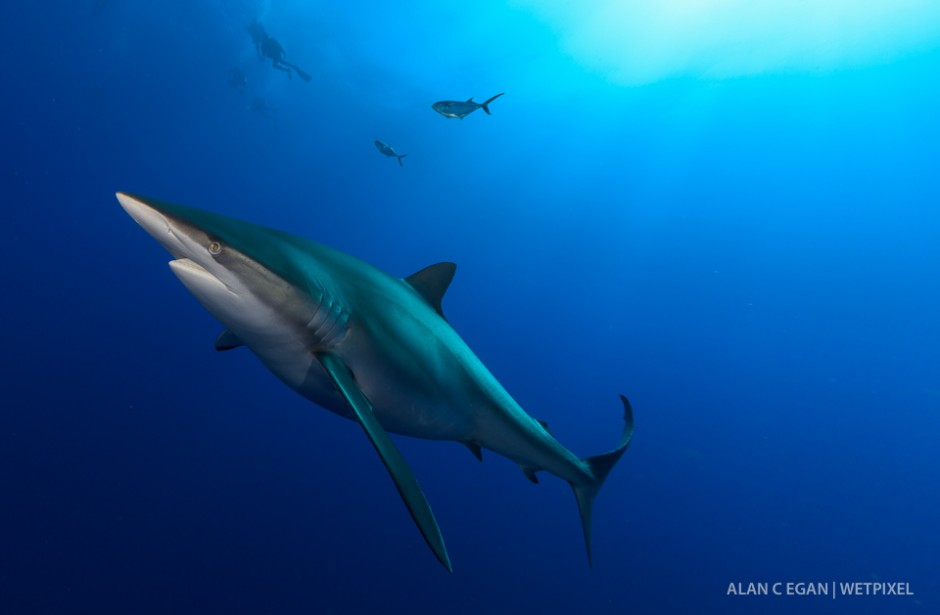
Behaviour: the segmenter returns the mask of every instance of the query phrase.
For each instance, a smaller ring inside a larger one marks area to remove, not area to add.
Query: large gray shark
[[[530,480],[537,483],[535,472],[545,470],[569,482],[577,498],[589,562],[592,502],[610,470],[626,450],[633,433],[632,409],[623,395],[625,430],[615,450],[581,460],[556,441],[542,424],[523,411],[444,318],[440,302],[456,271],[453,263],[438,263],[400,280],[348,254],[299,237],[210,212],[120,192],[117,198],[128,214],[174,256],[169,266],[183,284],[225,328],[216,341],[217,350],[246,346],[283,382],[314,403],[359,423],[380,456],[427,543],[444,567],[453,571],[442,536],[423,491],[387,432],[434,440],[452,440],[463,443],[480,459],[483,447],[516,461]]]
[[[490,98],[482,103],[477,103],[473,101],[472,97],[466,101],[439,101],[432,104],[432,109],[447,118],[457,118],[462,119],[471,113],[482,108],[486,114],[491,115],[488,105],[496,99],[505,93],[500,93]]]

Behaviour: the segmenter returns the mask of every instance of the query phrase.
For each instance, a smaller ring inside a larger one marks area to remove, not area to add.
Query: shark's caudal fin
[[[589,564],[592,565],[591,542],[591,522],[593,501],[610,471],[625,452],[633,436],[634,425],[632,409],[630,403],[626,397],[622,395],[620,397],[624,407],[624,431],[619,444],[617,448],[607,453],[588,458],[583,460],[589,467],[593,480],[584,484],[571,483],[578,504]]]
[[[488,107],[489,103],[493,102],[496,99],[505,94],[503,92],[492,97],[484,102],[479,106],[484,110],[486,114],[491,115],[491,113]]]
[[[397,158],[400,165],[401,166],[403,167],[403,164],[402,159],[407,156],[409,155],[407,154],[403,154],[401,155],[397,155]]]

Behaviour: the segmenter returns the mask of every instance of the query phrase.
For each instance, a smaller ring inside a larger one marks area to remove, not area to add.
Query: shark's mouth
[[[223,293],[236,296],[235,292],[210,272],[189,258],[180,258],[169,262],[169,265],[173,272],[192,293],[198,297],[211,297]]]
[[[195,274],[201,274],[213,277],[206,269],[199,265],[194,261],[188,258],[183,257],[170,262],[170,266],[174,268],[174,272],[178,270],[177,268],[190,270]]]

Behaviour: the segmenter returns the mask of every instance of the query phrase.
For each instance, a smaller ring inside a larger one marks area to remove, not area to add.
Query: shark
[[[403,158],[409,155],[407,154],[403,154],[399,155],[391,146],[379,140],[374,141],[375,146],[379,152],[389,157],[397,158],[400,165],[403,167],[402,157]]]
[[[501,92],[482,103],[475,103],[472,97],[466,101],[439,101],[432,104],[432,109],[447,118],[457,118],[462,119],[471,113],[482,108],[486,114],[491,115],[488,105],[496,99],[505,94]]]
[[[169,265],[176,277],[224,327],[214,342],[220,352],[245,346],[281,381],[313,403],[358,423],[380,458],[430,550],[450,573],[453,569],[439,525],[416,478],[390,434],[462,443],[481,461],[483,448],[513,460],[531,482],[538,482],[537,472],[548,472],[568,482],[577,500],[588,561],[591,565],[591,524],[593,501],[605,480],[632,440],[634,425],[631,403],[621,394],[624,428],[616,447],[600,455],[580,459],[556,440],[544,424],[525,413],[443,316],[442,299],[454,276],[457,266],[449,262],[436,263],[401,279],[346,253],[295,235],[204,210],[120,191],[116,196],[124,211],[172,255]]]

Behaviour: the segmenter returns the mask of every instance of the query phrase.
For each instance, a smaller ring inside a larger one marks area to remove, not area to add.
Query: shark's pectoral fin
[[[215,349],[218,351],[224,351],[239,347],[244,345],[237,335],[226,329],[215,339]]]
[[[456,269],[456,264],[449,262],[441,262],[427,267],[404,279],[407,284],[413,289],[440,315],[444,317],[442,309],[442,300],[454,276]]]
[[[441,563],[451,572],[453,571],[440,530],[429,504],[417,481],[405,460],[373,413],[371,404],[355,382],[353,375],[343,361],[334,355],[328,353],[316,354],[318,360],[353,411],[357,419],[384,463],[409,511],[429,546]]]

